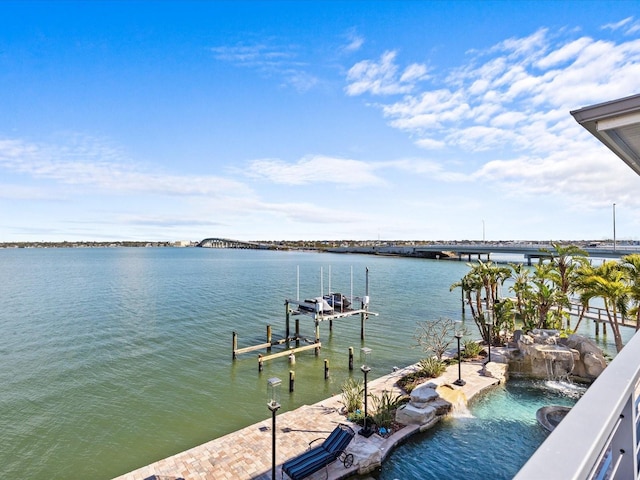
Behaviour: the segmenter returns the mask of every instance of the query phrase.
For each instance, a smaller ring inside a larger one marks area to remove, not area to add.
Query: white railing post
[[[633,394],[629,397],[620,415],[621,421],[618,428],[615,432],[611,442],[612,462],[614,469],[610,478],[621,479],[633,479],[637,478],[637,460],[635,452],[637,443],[635,428],[636,423],[635,418]]]

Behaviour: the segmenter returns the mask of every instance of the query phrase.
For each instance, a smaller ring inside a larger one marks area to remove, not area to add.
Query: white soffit
[[[577,122],[589,131],[633,169],[640,176],[640,94],[620,99],[587,107],[571,112]]]

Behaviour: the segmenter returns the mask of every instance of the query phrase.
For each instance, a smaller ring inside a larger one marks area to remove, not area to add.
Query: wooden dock
[[[360,316],[361,328],[360,340],[365,340],[365,325],[370,316],[377,316],[377,313],[369,311],[369,272],[366,268],[365,296],[354,297],[347,301],[346,297],[341,294],[332,292],[312,299],[298,300],[300,299],[285,299],[285,326],[284,337],[274,341],[272,337],[272,325],[267,325],[266,342],[254,345],[238,348],[238,334],[234,330],[232,341],[232,357],[235,361],[239,355],[266,349],[266,354],[258,354],[258,367],[261,372],[264,362],[285,356],[295,355],[296,353],[313,349],[317,357],[322,345],[320,339],[320,323],[328,321],[330,331],[333,331],[333,321],[356,316]],[[309,316],[314,323],[314,339],[309,339],[300,335],[300,319]],[[295,316],[295,334],[291,334],[291,318]],[[284,345],[285,349],[271,354],[272,348]],[[332,301],[332,305],[327,302],[327,296]],[[336,298],[340,298],[339,306],[336,304]],[[359,305],[355,308],[351,308],[354,304]]]
[[[571,318],[579,319],[581,317],[593,321],[595,326],[595,335],[599,337],[600,331],[600,324],[602,324],[603,334],[607,335],[607,326],[609,322],[609,317],[605,308],[599,307],[589,307],[583,312],[584,309],[582,305],[578,303],[572,303],[568,311]],[[622,327],[630,327],[635,329],[637,325],[635,319],[624,317],[617,313],[616,318],[617,323]]]

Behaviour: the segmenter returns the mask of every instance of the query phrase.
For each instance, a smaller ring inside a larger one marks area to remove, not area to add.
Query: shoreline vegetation
[[[451,245],[510,245],[515,244],[533,246],[548,247],[553,242],[535,240],[506,240],[490,241],[468,240],[435,240],[431,241],[423,240],[391,240],[387,241],[373,240],[297,240],[293,241],[277,240],[262,240],[253,242],[266,250],[309,250],[323,251],[336,248],[389,247],[411,247],[444,244]],[[0,248],[75,248],[158,247],[197,247],[200,241],[179,240],[175,241],[165,241],[105,240],[103,241],[26,241],[0,242]],[[612,240],[566,240],[554,241],[553,243],[574,245],[582,248],[613,245]],[[627,245],[638,245],[640,242],[618,240],[617,245],[621,247]]]

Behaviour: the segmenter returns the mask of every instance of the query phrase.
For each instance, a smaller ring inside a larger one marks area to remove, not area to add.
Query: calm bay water
[[[371,311],[380,313],[367,322],[367,339],[361,343],[359,317],[334,322],[333,332],[321,324],[322,353],[316,358],[312,351],[297,354],[295,393],[283,392],[283,411],[339,393],[342,382],[348,377],[347,348],[372,347],[373,378],[416,361],[422,356],[413,339],[417,321],[442,317],[460,318],[460,292],[448,288],[469,270],[465,263],[398,258],[294,252],[153,248],[111,249],[0,249],[0,432],[0,470],[5,477],[35,478],[108,479],[269,417],[265,380],[276,375],[286,381],[290,367],[285,357],[266,363],[263,373],[257,371],[256,353],[243,355],[235,363],[231,358],[232,331],[239,332],[239,347],[265,342],[266,324],[272,324],[275,339],[284,335],[284,299],[297,297],[296,277],[299,269],[301,299],[321,294],[321,268],[324,288],[350,295],[352,270],[354,295],[364,295],[366,266],[370,271]],[[301,334],[313,338],[313,326],[310,317],[301,318]],[[323,359],[331,361],[331,380],[323,380]]]

